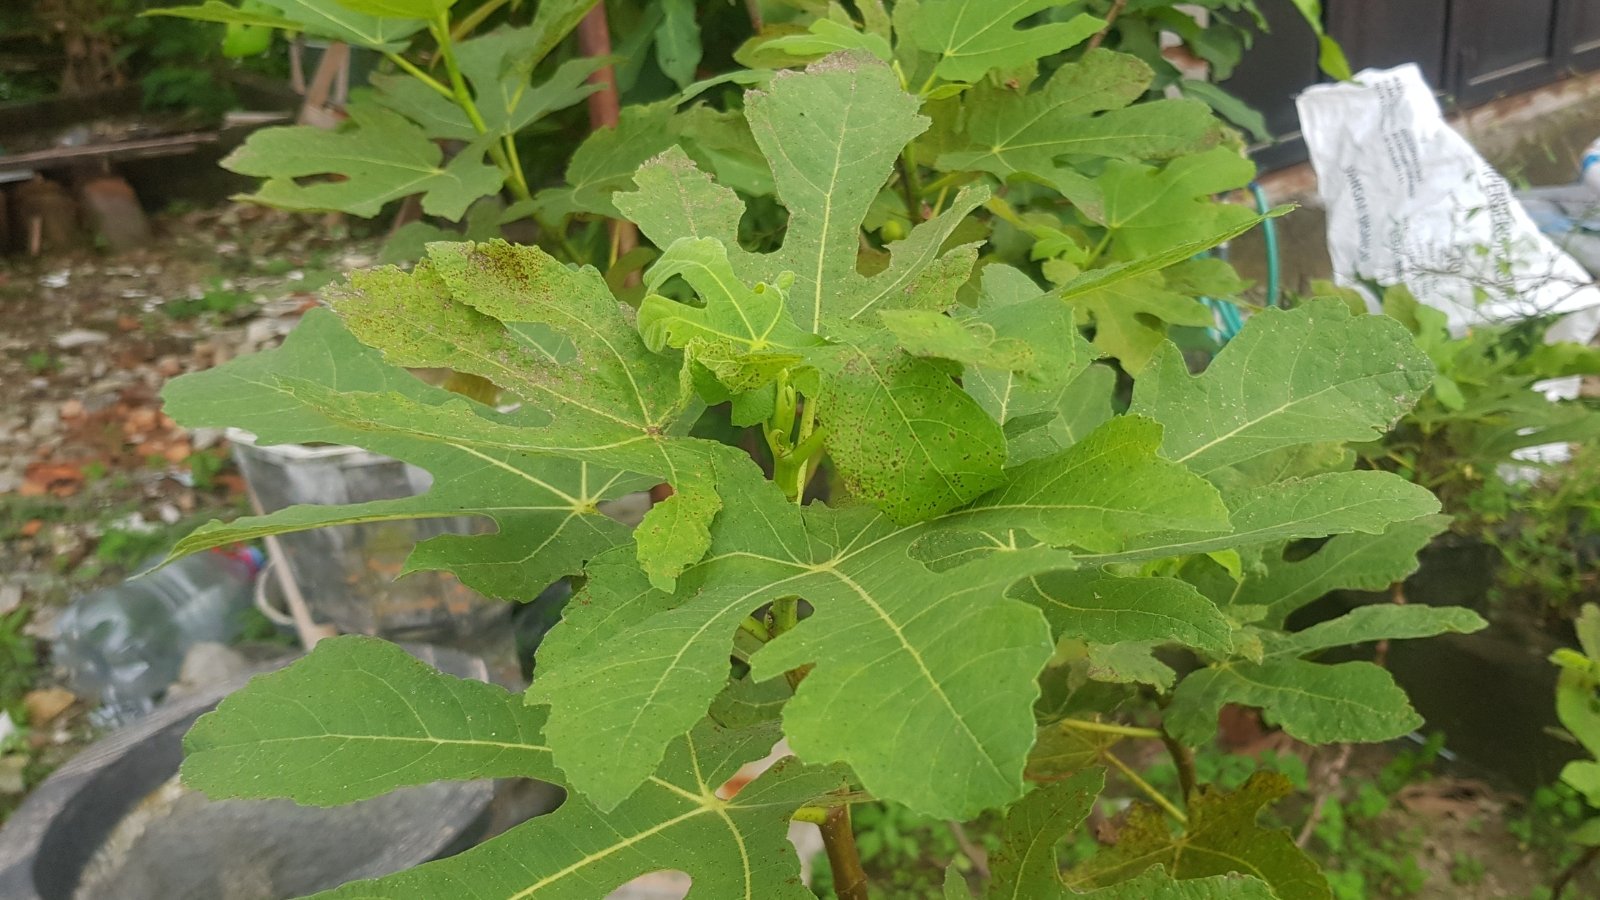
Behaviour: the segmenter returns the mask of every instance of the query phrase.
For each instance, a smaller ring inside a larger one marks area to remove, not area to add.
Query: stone
[[[148,244],[152,236],[149,223],[131,186],[122,177],[108,176],[93,179],[83,183],[79,189],[79,197],[87,219],[108,248],[115,252],[123,252]]]
[[[73,329],[56,336],[53,340],[54,345],[59,349],[68,350],[90,345],[105,343],[109,340],[109,335],[103,332],[87,329]]]
[[[59,412],[54,406],[38,406],[28,429],[33,436],[43,438],[57,433],[61,426],[61,417]]]
[[[67,710],[78,698],[70,691],[60,687],[51,687],[30,691],[23,696],[23,704],[30,726],[37,728],[47,724]]]

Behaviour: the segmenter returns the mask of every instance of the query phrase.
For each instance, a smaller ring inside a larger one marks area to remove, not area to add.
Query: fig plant
[[[616,123],[575,142],[561,112],[593,93],[604,58],[569,54],[564,38],[595,5],[593,0],[543,0],[521,28],[504,24],[507,4],[491,0],[476,6],[444,0],[254,0],[241,6],[210,1],[157,12],[345,41],[388,58],[392,68],[352,95],[347,123],[333,133],[306,126],[262,129],[223,162],[232,170],[265,179],[250,201],[296,210],[333,210],[370,218],[407,195],[435,218],[462,221],[469,238],[493,237],[501,224],[534,217],[539,245],[566,261],[599,265],[613,284],[626,284],[653,255],[650,247],[634,251],[592,223],[625,217],[613,201],[647,160],[675,147],[753,203],[741,233],[746,245],[768,250],[785,228],[770,169],[727,82],[760,83],[774,70],[806,63],[841,49],[858,49],[889,63],[932,124],[903,148],[892,177],[880,185],[861,222],[880,244],[903,238],[912,226],[938,215],[968,183],[1002,183],[964,227],[968,236],[990,232],[986,255],[1060,284],[1087,270],[1133,261],[1250,220],[1250,211],[1212,197],[1248,185],[1256,170],[1207,104],[1241,115],[1240,104],[1203,82],[1180,79],[1150,37],[1159,29],[1174,30],[1222,74],[1237,56],[1256,6],[1233,0],[1211,10],[1205,28],[1173,2],[1118,3],[1039,0],[994,5],[976,0],[751,5],[752,36],[731,56],[752,68],[694,82],[698,62],[727,55],[721,44],[702,45],[695,18],[725,38],[728,5],[720,0],[607,5],[616,26],[616,78],[624,99],[648,100],[623,106]],[[1131,373],[1143,367],[1173,327],[1201,329],[1214,320],[1203,298],[1236,304],[1247,286],[1222,259],[1204,257],[1076,293],[1071,300],[1098,347]],[[413,260],[426,239],[460,238],[427,222],[413,222],[397,233],[385,257]],[[651,59],[662,72],[653,82],[638,74]],[[1160,92],[1181,84],[1188,99],[1166,99]],[[541,174],[564,164],[564,183]]]
[[[676,148],[648,160],[610,201],[659,249],[635,309],[596,271],[505,241],[431,244],[416,268],[357,271],[278,348],[173,382],[165,393],[169,413],[186,424],[245,426],[261,440],[351,443],[427,468],[434,486],[419,497],[342,507],[299,507],[197,530],[177,553],[280,531],[385,519],[472,514],[494,520],[493,534],[438,536],[416,547],[409,569],[448,569],[485,594],[526,599],[562,575],[582,586],[538,651],[537,676],[525,696],[444,676],[376,638],[338,637],[228,699],[189,732],[183,778],[208,794],[338,804],[437,779],[531,776],[566,787],[563,806],[459,855],[330,893],[336,897],[596,897],[649,870],[683,870],[700,898],[809,897],[785,833],[793,819],[821,825],[841,897],[867,896],[849,836],[849,804],[870,796],[956,821],[1003,808],[1005,850],[995,858],[988,896],[1324,898],[1329,887],[1286,834],[1258,827],[1256,814],[1289,788],[1268,774],[1229,794],[1187,780],[1176,799],[1150,788],[1116,748],[1121,741],[1158,740],[1179,759],[1214,735],[1221,705],[1255,706],[1292,736],[1311,743],[1390,740],[1421,721],[1385,670],[1366,661],[1318,662],[1327,648],[1482,627],[1465,609],[1379,605],[1294,631],[1286,617],[1327,589],[1393,581],[1414,566],[1415,536],[1439,529],[1434,496],[1390,472],[1355,471],[1342,442],[1375,439],[1428,389],[1433,368],[1401,324],[1329,301],[1261,313],[1197,376],[1170,342],[1153,346],[1125,404],[1073,301],[1097,291],[1145,292],[1145,280],[1252,226],[1254,216],[1213,222],[1206,233],[1073,273],[1051,288],[982,251],[972,215],[994,197],[974,178],[881,251],[864,242],[863,222],[930,122],[927,101],[871,49],[851,49],[775,76],[743,98],[743,118],[788,218],[778,247],[752,249],[739,239],[747,202]],[[1089,812],[1108,768],[1144,793],[1113,848],[1063,874],[1049,848]],[[447,367],[493,382],[515,406],[493,406],[422,383],[404,367]],[[763,437],[768,464],[691,430],[710,404]],[[662,481],[674,489],[631,531],[600,513],[602,501]],[[783,738],[793,753],[731,796],[723,784]],[[1091,108],[1037,154],[1050,160],[1097,127]],[[1106,718],[1140,695],[1158,697],[1136,725]],[[823,462],[840,485],[827,503],[806,498]],[[1304,538],[1330,538],[1309,556],[1284,550]],[[952,874],[947,897],[972,888]]]

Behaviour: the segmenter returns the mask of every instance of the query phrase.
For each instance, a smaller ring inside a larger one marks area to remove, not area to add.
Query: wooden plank
[[[166,137],[69,147],[59,147],[25,153],[0,156],[0,171],[33,170],[69,167],[90,161],[179,155],[190,152],[203,145],[216,143],[219,139],[217,132],[192,132]]]

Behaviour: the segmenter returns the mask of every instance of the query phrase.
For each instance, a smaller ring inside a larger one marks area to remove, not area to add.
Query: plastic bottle
[[[1600,138],[1598,138],[1585,149],[1580,162],[1580,175],[1579,180],[1595,194],[1600,197]]]
[[[239,636],[251,603],[253,579],[263,563],[260,552],[252,548],[230,547],[188,556],[154,572],[76,599],[56,621],[54,659],[68,671],[73,690],[81,696],[98,696],[103,704],[95,717],[104,724],[125,724],[149,712],[166,689],[177,679],[187,650],[196,643],[206,641],[227,642]]]

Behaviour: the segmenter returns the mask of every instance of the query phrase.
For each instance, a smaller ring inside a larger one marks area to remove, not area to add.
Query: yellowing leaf
[[[1065,900],[1079,896],[1101,900],[1271,900],[1275,896],[1262,881],[1235,873],[1204,877],[1182,876],[1186,880],[1176,880],[1150,865],[1132,879],[1085,892],[1071,889],[1062,880],[1055,847],[1085,820],[1103,784],[1104,775],[1099,769],[1092,769],[1034,791],[1007,811],[1000,837],[1001,845],[990,857],[993,876],[986,896],[994,900]]]
[[[1238,792],[1228,793],[1205,787],[1190,797],[1189,821],[1175,834],[1163,812],[1145,804],[1136,804],[1120,831],[1117,844],[1069,874],[1066,882],[1073,886],[1106,885],[1159,864],[1181,885],[1190,880],[1235,873],[1252,876],[1261,882],[1247,881],[1237,887],[1264,882],[1271,892],[1254,894],[1288,900],[1324,900],[1332,894],[1316,863],[1297,847],[1285,829],[1262,829],[1256,821],[1264,806],[1291,793],[1289,781],[1278,773],[1257,772]]]
[[[360,345],[329,311],[313,309],[279,349],[236,358],[222,366],[169,382],[163,393],[166,413],[190,426],[237,426],[251,430],[259,443],[309,442],[356,445],[427,468],[434,480],[428,491],[413,497],[354,504],[292,506],[268,515],[206,524],[181,540],[172,552],[178,555],[275,534],[336,525],[469,515],[490,516],[498,526],[497,534],[441,535],[418,545],[407,562],[407,570],[451,569],[470,587],[493,596],[526,600],[563,575],[579,573],[586,558],[628,541],[627,529],[598,512],[597,502],[649,486],[647,482],[587,463],[499,450],[484,450],[398,434],[381,434],[346,426],[305,403],[279,382],[281,377],[310,378],[346,392],[396,392],[427,408],[462,402],[457,395],[429,386],[402,370],[384,365],[379,354]],[[477,415],[498,417],[480,406]]]

